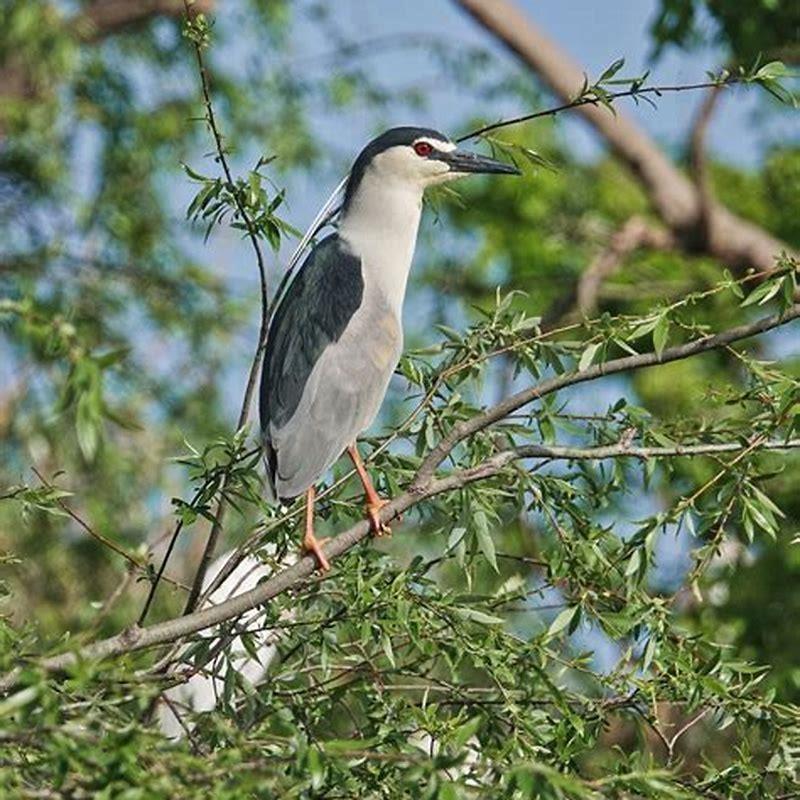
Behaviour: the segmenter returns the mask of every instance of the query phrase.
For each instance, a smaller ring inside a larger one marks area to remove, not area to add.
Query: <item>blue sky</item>
[[[652,83],[684,83],[704,79],[706,70],[718,70],[725,57],[716,47],[690,53],[670,49],[654,66],[648,62],[650,39],[646,32],[658,4],[652,0],[616,0],[607,3],[594,0],[540,0],[519,0],[532,19],[594,76],[620,56],[626,57],[625,74],[640,74],[650,67]],[[452,2],[445,0],[415,0],[399,3],[388,0],[337,0],[337,23],[356,40],[401,33],[429,33],[457,42],[487,46],[504,62],[515,67],[518,62]],[[789,120],[771,120],[767,126],[756,115],[757,102],[752,91],[736,91],[723,102],[710,128],[709,141],[717,156],[742,164],[755,164],[771,141],[789,134]],[[440,86],[430,60],[421,51],[384,50],[369,60],[376,74],[390,82],[412,83],[416,79],[422,87],[435,87],[436,105],[427,121],[449,130],[464,119],[464,96],[457,86]],[[672,146],[682,141],[700,95],[663,97],[657,110],[627,102],[623,108],[656,138]],[[300,25],[294,42],[298,55],[326,52],[326,41],[306,25]],[[597,154],[598,144],[582,122],[567,122],[571,139],[584,155]],[[348,135],[356,139],[360,120],[364,139],[371,133],[368,113],[346,117]]]

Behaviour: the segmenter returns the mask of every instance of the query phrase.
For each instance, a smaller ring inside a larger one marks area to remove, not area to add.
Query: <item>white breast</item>
[[[339,234],[362,260],[362,268],[365,285],[365,302],[376,292],[381,294],[400,322],[407,282],[415,247],[422,206],[422,189],[405,181],[389,179],[367,171],[339,224]]]

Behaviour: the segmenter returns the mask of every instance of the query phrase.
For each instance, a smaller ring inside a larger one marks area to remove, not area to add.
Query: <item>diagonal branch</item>
[[[638,126],[621,112],[613,114],[588,102],[576,109],[606,141],[614,153],[627,165],[643,186],[662,221],[681,241],[687,251],[697,250],[700,204],[695,186],[667,157],[659,146]],[[504,44],[541,78],[557,97],[568,103],[579,93],[584,83],[584,72],[578,64],[527,17],[512,0],[454,0],[487,31]],[[754,266],[760,271],[768,271],[781,251],[791,252],[791,248],[760,227],[734,214],[718,203],[712,202],[709,209],[715,232],[714,242],[705,251],[734,269],[741,270]]]
[[[433,448],[423,462],[411,486],[410,491],[423,491],[439,465],[461,441],[488,427],[529,403],[566,387],[594,380],[606,376],[680,360],[707,351],[720,348],[787,323],[800,317],[800,304],[795,304],[783,314],[774,315],[732,328],[719,334],[708,335],[684,344],[665,349],[661,353],[651,352],[628,356],[593,365],[585,369],[556,376],[510,396],[476,417],[455,424],[448,434]]]
[[[424,500],[497,475],[513,461],[526,458],[591,459],[625,457],[641,458],[709,454],[764,449],[786,449],[800,447],[800,441],[750,443],[746,445],[717,443],[667,448],[632,448],[627,441],[605,447],[583,449],[530,445],[498,452],[476,466],[434,478],[435,468],[457,444],[471,434],[483,429],[531,401],[569,385],[594,380],[608,375],[674,361],[723,347],[737,341],[774,329],[800,317],[800,305],[796,305],[783,314],[774,315],[681,345],[666,349],[660,355],[645,353],[614,360],[542,382],[510,397],[467,423],[456,425],[423,462],[415,479],[406,491],[384,507],[379,515],[385,523]],[[250,591],[237,595],[218,605],[144,628],[133,626],[117,635],[91,644],[72,652],[37,661],[37,668],[50,672],[60,672],[85,659],[100,659],[177,641],[207,628],[229,621],[295,587],[312,575],[316,567],[315,558],[307,556]],[[346,552],[370,535],[370,523],[362,520],[323,546],[324,554],[331,559]],[[18,683],[23,668],[19,668],[0,678],[0,691],[8,691]]]
[[[675,249],[677,244],[672,233],[665,229],[651,224],[641,216],[636,215],[630,218],[611,236],[607,246],[597,254],[580,277],[575,288],[553,304],[544,317],[544,326],[548,327],[564,320],[574,308],[579,314],[588,315],[596,310],[601,289],[606,280],[621,268],[626,258],[642,248],[665,251]]]

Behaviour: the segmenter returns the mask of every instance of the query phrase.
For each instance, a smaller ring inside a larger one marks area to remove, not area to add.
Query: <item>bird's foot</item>
[[[384,535],[391,536],[391,527],[380,519],[380,510],[391,501],[378,497],[374,499],[367,501],[365,505],[366,514],[370,522],[372,532],[374,536],[380,537]]]
[[[304,554],[310,554],[315,558],[319,571],[324,574],[331,570],[330,564],[327,558],[321,549],[323,544],[327,541],[327,538],[318,539],[314,536],[306,535],[303,541],[302,547]]]

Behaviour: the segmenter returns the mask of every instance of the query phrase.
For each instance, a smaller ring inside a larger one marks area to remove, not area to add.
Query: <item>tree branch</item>
[[[699,221],[700,204],[695,186],[665,155],[659,146],[631,120],[620,112],[614,113],[587,102],[576,109],[608,143],[614,153],[628,166],[644,187],[656,212],[689,253],[698,248],[696,231]],[[568,104],[579,93],[584,83],[584,71],[528,18],[511,0],[455,0],[459,5],[490,33],[502,42],[539,76],[554,93]],[[715,231],[713,249],[705,251],[738,271],[755,266],[760,272],[771,269],[775,258],[782,251],[792,252],[790,247],[756,225],[738,216],[714,201],[709,208]]]
[[[156,17],[180,17],[184,10],[183,0],[139,0],[135,3],[128,0],[94,0],[78,13],[64,21],[64,27],[73,32],[79,43],[96,44],[111,36],[145,23]],[[27,70],[12,58],[0,72],[0,97],[22,99],[35,97],[40,92]],[[193,7],[196,12],[208,12],[214,7],[214,0],[196,0]],[[53,14],[57,13],[54,9],[48,8]],[[4,131],[0,123],[0,135]]]
[[[630,218],[612,235],[606,247],[598,253],[580,277],[574,289],[553,304],[544,317],[544,326],[548,327],[564,320],[574,308],[583,315],[588,315],[595,311],[603,283],[620,268],[627,257],[641,248],[665,251],[675,249],[677,245],[675,238],[670,231],[653,225],[638,215]]]
[[[743,452],[749,446],[736,442],[728,442],[691,445],[677,445],[670,447],[635,447],[624,441],[615,444],[587,448],[560,446],[532,445],[522,445],[503,452],[512,452],[515,458],[543,458],[555,460],[600,460],[629,457],[645,460],[652,458],[696,456]],[[753,449],[766,450],[786,450],[800,448],[800,439],[790,439],[785,441],[768,441]]]
[[[708,172],[708,162],[706,148],[706,138],[709,125],[721,97],[721,87],[717,86],[710,89],[706,94],[694,120],[689,139],[689,159],[692,177],[696,188],[699,204],[697,233],[700,238],[700,245],[705,249],[713,250],[715,236],[713,207],[714,197]]]
[[[208,74],[206,69],[200,44],[193,40],[207,122],[212,133],[218,158],[237,204],[238,211],[245,225],[248,238],[251,242],[256,256],[260,285],[261,317],[257,345],[250,368],[236,430],[240,429],[248,422],[251,403],[262,362],[267,340],[269,314],[268,291],[265,262],[259,244],[256,229],[243,204],[234,182],[227,160],[222,137],[217,124],[211,100]],[[226,481],[224,479],[220,489],[221,495],[210,532],[183,613],[190,614],[196,606],[208,568],[213,558],[227,506],[224,491]],[[187,17],[196,12],[189,0],[183,0]]]
[[[440,463],[445,459],[458,443],[484,429],[531,402],[564,388],[611,375],[683,359],[699,353],[719,348],[785,324],[800,317],[800,304],[796,304],[784,313],[767,317],[712,335],[708,335],[684,344],[665,349],[659,354],[652,352],[628,356],[590,366],[584,370],[556,376],[510,396],[473,419],[456,423],[450,431],[430,452],[423,462],[409,491],[422,491]]]
[[[800,446],[800,441],[752,443],[747,445],[720,443],[662,448],[633,448],[626,442],[588,449],[529,445],[496,453],[477,466],[457,471],[438,478],[433,477],[436,467],[458,443],[473,433],[483,429],[525,404],[567,386],[596,379],[608,375],[674,361],[712,350],[778,327],[800,317],[800,305],[795,305],[783,315],[774,315],[681,345],[663,350],[662,354],[646,353],[613,360],[581,371],[546,380],[503,401],[469,422],[456,425],[427,456],[408,489],[381,509],[380,516],[385,523],[426,499],[496,475],[514,460],[525,458],[592,458],[635,457],[639,458],[740,452],[745,450],[794,448]],[[215,606],[144,628],[134,626],[117,635],[71,652],[44,659],[36,663],[37,668],[50,672],[60,672],[83,660],[104,658],[177,641],[205,629],[233,619],[294,587],[314,573],[316,562],[312,556],[306,556],[257,587]],[[323,551],[330,560],[346,552],[370,535],[370,523],[365,520],[359,522],[324,545]],[[8,691],[16,685],[22,672],[21,667],[0,678],[0,691]]]

